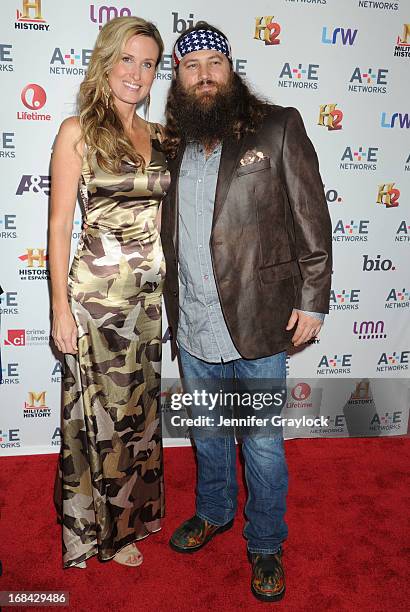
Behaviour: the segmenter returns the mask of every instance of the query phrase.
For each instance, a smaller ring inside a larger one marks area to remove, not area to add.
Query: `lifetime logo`
[[[378,185],[378,193],[376,203],[384,205],[387,208],[394,208],[399,206],[400,190],[394,187],[395,183],[393,183]]]
[[[49,196],[50,192],[51,176],[47,175],[22,175],[18,186],[15,194],[20,196],[28,192],[37,194],[41,193],[44,195]]]
[[[132,14],[130,9],[126,7],[118,8],[114,6],[107,6],[105,5],[97,8],[94,4],[90,4],[90,18],[92,22],[99,25],[99,30],[101,30],[102,26],[113,19],[119,17],[127,16],[131,16]]]
[[[274,21],[274,16],[264,16],[262,17],[256,17],[256,20],[254,36],[254,40],[263,41],[266,46],[278,45],[280,42],[279,36],[281,32],[281,27],[278,23]]]
[[[311,393],[311,389],[310,385],[304,382],[300,382],[292,388],[291,393],[292,397],[297,401],[304,401],[308,399],[310,397]]]
[[[355,321],[353,325],[353,333],[357,336],[359,340],[379,339],[383,339],[387,338],[387,334],[385,332],[385,327],[384,321],[380,320],[376,322],[372,321],[360,321],[362,322]]]
[[[396,125],[397,121],[399,129],[410,129],[410,117],[408,113],[397,113],[399,112],[392,113],[390,118],[387,113],[383,111],[381,114],[381,127],[393,129]]]
[[[320,110],[318,122],[318,126],[326,127],[330,131],[336,131],[342,129],[343,112],[339,109],[336,109],[337,103],[329,103],[320,106]]]
[[[32,112],[20,111],[17,112],[17,119],[21,120],[44,121],[50,121],[52,117],[48,114],[41,114],[36,112],[44,107],[47,100],[47,96],[44,88],[39,85],[34,83],[31,83],[24,87],[21,93],[21,100],[25,107],[33,111]]]
[[[7,346],[11,346],[18,347],[25,346],[26,342],[26,338],[25,329],[12,329],[7,331],[7,338],[4,339],[4,344]]]
[[[22,0],[22,11],[17,10],[15,26],[15,29],[49,31],[49,27],[42,15],[42,6],[41,0]]]
[[[343,28],[337,27],[332,30],[330,28],[328,34],[328,27],[324,26],[322,29],[322,38],[321,42],[324,44],[336,45],[339,39],[343,46],[349,45],[350,47],[354,44],[358,31],[357,29],[352,30],[351,28]]]

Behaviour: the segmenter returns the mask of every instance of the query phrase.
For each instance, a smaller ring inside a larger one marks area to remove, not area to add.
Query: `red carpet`
[[[113,562],[102,564],[95,559],[89,560],[87,569],[61,570],[60,526],[56,525],[52,502],[52,493],[56,456],[9,457],[1,459],[1,495],[2,499],[0,553],[3,566],[0,590],[65,590],[70,592],[70,611],[185,611],[279,609],[290,611],[380,612],[408,610],[410,594],[409,577],[409,439],[379,438],[375,439],[320,439],[288,441],[286,445],[291,480],[287,515],[290,536],[285,546],[284,562],[287,576],[287,595],[279,604],[259,603],[249,592],[250,571],[241,534],[244,520],[242,514],[244,495],[241,487],[240,509],[233,530],[217,538],[206,548],[195,555],[185,556],[172,552],[166,544],[171,532],[180,522],[193,514],[194,498],[195,466],[191,449],[166,449],[167,515],[163,530],[139,544],[145,558],[142,566],[135,569],[122,567]]]

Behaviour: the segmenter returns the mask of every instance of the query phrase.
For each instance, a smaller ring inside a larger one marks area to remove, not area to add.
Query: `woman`
[[[63,547],[64,567],[85,567],[85,560],[96,554],[100,560],[112,559],[124,565],[137,566],[143,561],[134,542],[158,530],[164,513],[162,459],[159,413],[161,344],[161,295],[164,276],[164,264],[158,229],[159,206],[170,180],[161,148],[161,126],[147,123],[136,114],[136,107],[147,100],[163,50],[162,38],[154,25],[137,17],[121,17],[108,22],[99,34],[79,96],[79,115],[62,122],[53,153],[49,254],[52,290],[53,337],[58,349],[65,354],[63,436],[61,456]],[[71,234],[78,184],[84,209],[84,227],[67,281]]]

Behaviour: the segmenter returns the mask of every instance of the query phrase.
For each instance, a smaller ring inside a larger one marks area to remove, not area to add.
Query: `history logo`
[[[47,23],[42,14],[42,0],[22,0],[21,7],[22,5],[22,10],[17,10],[15,26],[15,29],[26,30],[45,31],[49,31],[50,26]]]
[[[28,391],[28,401],[24,402],[23,415],[24,418],[47,418],[51,416],[51,410],[46,404],[46,391],[37,392],[33,391]]]
[[[45,248],[27,248],[25,253],[19,256],[19,259],[24,265],[19,271],[20,280],[49,280],[49,272],[47,268],[48,254],[47,256]]]
[[[281,32],[281,28],[280,24],[274,21],[274,16],[264,16],[260,17],[256,17],[255,29],[254,34],[254,40],[256,40],[264,42],[265,46],[279,45],[280,41],[279,36]]]
[[[395,57],[405,57],[410,58],[410,23],[406,23],[408,24],[403,24],[403,33],[397,36],[394,54]]]
[[[30,83],[23,88],[20,97],[22,102],[27,109],[31,110],[31,112],[23,111],[17,111],[17,119],[27,121],[51,121],[51,115],[47,113],[39,113],[38,111],[42,109],[45,105],[47,100],[46,92],[42,86],[34,83]]]
[[[373,93],[387,94],[387,77],[389,70],[385,68],[369,68],[364,70],[359,67],[355,67],[349,80],[348,91],[356,93]]]
[[[343,111],[336,108],[337,104],[335,103],[328,103],[320,106],[320,110],[319,114],[318,125],[326,128],[330,131],[337,131],[342,129]]]

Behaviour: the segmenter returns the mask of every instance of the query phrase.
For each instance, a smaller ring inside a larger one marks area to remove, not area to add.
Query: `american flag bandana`
[[[227,38],[211,30],[197,30],[188,33],[177,42],[174,48],[173,56],[175,65],[178,65],[184,56],[192,52],[202,50],[216,50],[223,54],[230,60],[232,60],[231,48]]]

